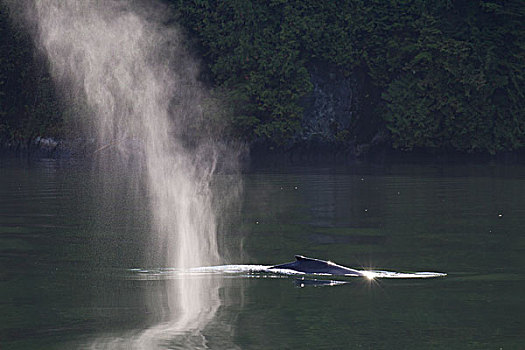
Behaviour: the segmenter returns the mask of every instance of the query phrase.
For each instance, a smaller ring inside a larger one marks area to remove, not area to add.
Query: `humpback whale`
[[[145,269],[129,269],[133,272],[146,277],[150,274],[158,278],[161,276],[168,278],[174,274],[191,272],[191,275],[202,273],[214,273],[237,274],[242,277],[247,275],[258,274],[260,273],[265,274],[290,275],[293,271],[307,274],[331,276],[364,277],[371,280],[376,278],[389,279],[393,279],[434,278],[447,276],[447,273],[433,272],[400,272],[377,270],[358,270],[336,264],[332,262],[313,258],[310,258],[300,255],[295,256],[296,261],[277,265],[228,265],[195,267],[184,270],[184,269],[165,268],[149,270]],[[323,281],[318,283],[315,279],[313,284],[318,285],[338,285],[349,281]],[[299,281],[300,286],[312,283],[303,279]]]
[[[350,268],[336,264],[332,262],[307,257],[299,255],[295,255],[296,261],[272,266],[268,269],[287,269],[305,273],[318,274],[324,274],[344,276],[366,276],[363,272]]]

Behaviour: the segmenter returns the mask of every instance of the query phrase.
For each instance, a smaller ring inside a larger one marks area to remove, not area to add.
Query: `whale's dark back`
[[[339,275],[362,276],[362,273],[354,269],[349,268],[325,261],[306,257],[299,255],[295,255],[296,261],[288,263],[273,266],[269,269],[288,269],[300,272],[322,274]]]

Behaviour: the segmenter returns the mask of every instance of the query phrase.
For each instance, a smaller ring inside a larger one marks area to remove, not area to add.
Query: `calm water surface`
[[[293,260],[294,253],[326,259],[349,266],[400,271],[447,271],[448,277],[428,280],[352,280],[347,284],[330,287],[304,283],[291,277],[196,276],[185,278],[139,278],[129,269],[148,267],[148,247],[151,242],[146,194],[131,192],[125,174],[118,173],[108,177],[84,164],[49,161],[29,162],[0,160],[0,349],[140,348],[283,349],[309,348],[314,349],[524,349],[525,332],[525,165],[467,165],[361,164],[343,167],[272,167],[255,169],[245,174],[243,201],[226,225],[221,228],[220,241],[229,263],[274,264]]]

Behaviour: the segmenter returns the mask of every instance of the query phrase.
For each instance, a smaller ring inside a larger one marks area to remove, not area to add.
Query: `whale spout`
[[[365,276],[362,272],[354,269],[339,265],[332,262],[318,259],[310,258],[300,255],[295,255],[296,261],[272,266],[268,269],[287,269],[305,273],[318,274],[322,274],[344,276]]]

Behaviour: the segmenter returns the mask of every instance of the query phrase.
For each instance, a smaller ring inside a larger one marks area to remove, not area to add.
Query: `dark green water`
[[[230,263],[273,264],[292,260],[294,253],[328,259],[348,266],[403,271],[447,271],[448,277],[425,280],[352,280],[348,284],[332,287],[306,286],[301,289],[293,278],[246,278],[219,276],[183,281],[175,279],[145,280],[134,278],[128,269],[144,266],[150,241],[147,201],[138,194],[130,194],[124,174],[104,177],[89,166],[52,161],[26,162],[2,160],[0,166],[0,349],[138,348],[285,349],[524,349],[525,333],[525,165],[428,165],[394,164],[375,166],[363,164],[341,168],[321,167],[260,168],[244,175],[243,207],[220,232],[221,249],[228,252]],[[176,303],[189,295],[187,311]]]

